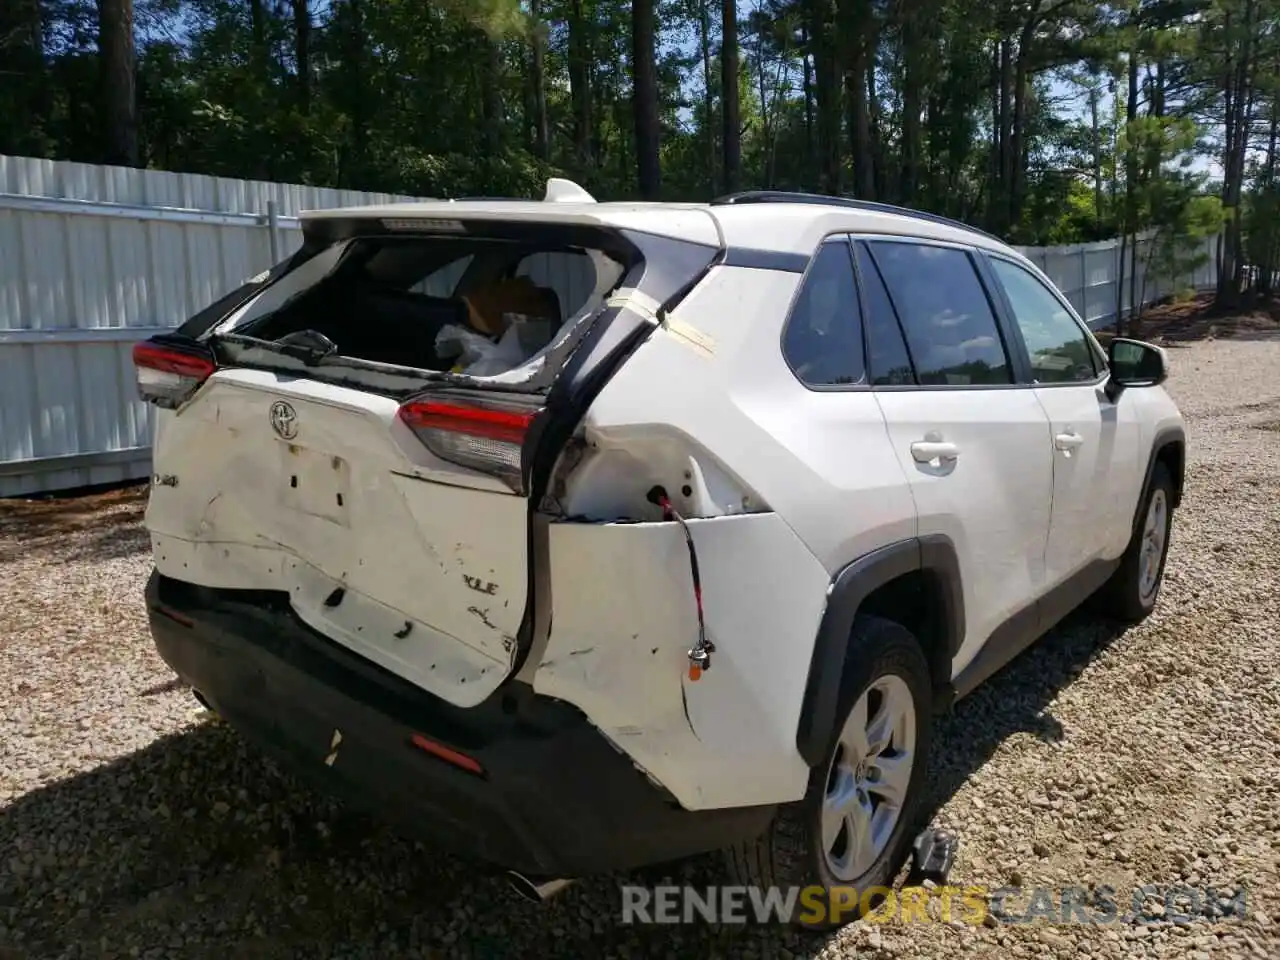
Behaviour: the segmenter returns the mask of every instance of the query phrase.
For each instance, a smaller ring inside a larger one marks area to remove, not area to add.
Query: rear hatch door
[[[434,457],[399,416],[399,402],[363,391],[255,370],[233,369],[215,372],[190,404],[164,420],[155,450],[156,482],[147,513],[158,569],[166,575],[212,587],[284,591],[297,615],[312,627],[417,684],[462,705],[478,702],[510,673],[527,599],[527,501],[497,479]]]
[[[297,617],[326,636],[452,703],[466,707],[481,702],[514,671],[529,643],[531,593],[530,498],[594,392],[655,322],[653,307],[686,288],[715,257],[716,246],[631,233],[633,254],[616,284],[564,325],[562,344],[544,354],[535,371],[484,378],[370,362],[338,353],[300,360],[297,351],[251,339],[241,343],[223,320],[143,344],[135,351],[142,394],[159,405],[153,489],[146,516],[160,573],[203,586],[284,594]],[[326,224],[326,243],[346,243],[352,232]],[[299,271],[324,259],[313,251]],[[298,303],[267,288],[279,304]],[[254,314],[253,301],[238,311]]]

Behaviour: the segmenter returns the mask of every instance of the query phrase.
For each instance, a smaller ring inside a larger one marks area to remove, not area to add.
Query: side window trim
[[[867,368],[867,350],[865,324],[865,297],[858,277],[856,260],[848,232],[840,231],[823,237],[810,256],[803,272],[799,274],[797,285],[786,311],[786,317],[778,333],[778,349],[784,363],[796,382],[806,390],[817,393],[848,392],[867,391],[871,389]],[[807,382],[796,370],[786,350],[786,334],[795,316],[796,308],[805,291],[805,284],[818,261],[820,254],[828,246],[844,246],[849,262],[849,274],[857,293],[857,317],[859,340],[862,346],[862,366],[861,379],[855,383],[817,384]]]
[[[1088,326],[1054,284],[1035,270],[1028,270],[1026,265],[1013,258],[995,251],[982,251],[985,271],[989,274],[991,283],[996,291],[1012,332],[1017,338],[1020,353],[1024,360],[1027,383],[1039,388],[1054,388],[1068,386],[1096,386],[1106,381],[1110,374],[1106,358]],[[997,259],[1024,271],[1039,283],[1064,310],[1075,324],[1084,337],[1095,363],[1096,375],[1092,381],[1036,382],[1031,367],[1030,355],[1019,327],[1013,314],[1013,309],[1003,285],[995,275],[990,262]]]
[[[919,380],[911,347],[901,320],[885,280],[870,248],[862,239],[850,235],[849,240],[861,307],[863,348],[866,361],[866,381],[872,390],[895,386],[899,389],[919,387]],[[859,253],[864,253],[871,267],[875,271],[899,334],[914,383],[897,385],[875,385],[870,360],[872,354],[868,331],[870,325],[868,321],[869,315],[868,283],[862,274],[862,258]]]
[[[881,269],[874,250],[874,243],[903,243],[952,249],[965,254],[973,269],[993,316],[995,325],[1007,360],[1010,366],[1011,383],[954,385],[950,384],[920,384],[917,364],[901,321],[899,308],[893,298],[893,291],[885,281],[886,292],[904,335],[904,342],[917,379],[917,384],[895,385],[877,385],[872,389],[886,391],[909,391],[1000,390],[1030,388],[1029,365],[1021,339],[1011,340],[1011,333],[1016,335],[1016,326],[1005,309],[1004,295],[990,274],[990,266],[980,254],[985,252],[966,244],[933,238],[904,235],[859,233],[850,235],[854,242],[867,243],[867,251],[877,270]]]

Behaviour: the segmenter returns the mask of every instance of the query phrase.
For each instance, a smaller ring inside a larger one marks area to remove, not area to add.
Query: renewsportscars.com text
[[[1247,896],[1243,887],[1224,891],[1201,887],[1150,884],[1122,893],[1109,886],[1066,886],[1059,888],[908,886],[898,890],[886,887],[855,888],[722,886],[699,888],[676,886],[622,886],[622,922],[626,924],[737,923],[839,923],[863,915],[867,921],[881,923],[1025,924],[1035,922],[1094,925],[1148,923],[1244,918]]]

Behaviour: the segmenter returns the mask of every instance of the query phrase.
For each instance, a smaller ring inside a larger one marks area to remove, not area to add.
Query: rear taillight
[[[133,360],[136,371],[138,393],[142,399],[167,409],[174,409],[189,398],[195,391],[217,368],[212,354],[200,344],[174,344],[153,339],[136,344],[133,349]]]
[[[522,492],[522,450],[526,434],[539,411],[526,407],[507,406],[490,401],[416,398],[405,403],[399,408],[399,417],[431,452],[442,459],[499,477],[517,492]]]

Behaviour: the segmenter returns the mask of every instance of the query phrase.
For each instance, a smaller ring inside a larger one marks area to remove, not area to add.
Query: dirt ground
[[[933,747],[929,802],[937,823],[961,837],[952,882],[959,886],[1115,888],[1121,905],[1147,884],[1148,923],[1122,919],[1099,927],[1065,924],[858,923],[832,935],[685,926],[621,926],[619,877],[588,878],[543,907],[517,900],[497,876],[350,814],[287,777],[227,728],[210,721],[152,651],[140,596],[150,565],[141,519],[146,489],[131,488],[73,500],[0,503],[0,934],[0,956],[23,957],[843,957],[1280,957],[1280,573],[1280,392],[1280,345],[1273,317],[1251,317],[1235,323],[1172,307],[1142,331],[1169,342],[1174,371],[1169,387],[1187,417],[1190,449],[1186,498],[1176,520],[1165,589],[1154,617],[1125,633],[1078,613],[943,719]],[[718,860],[707,857],[629,879],[652,884],[667,875],[704,887],[719,878]],[[1169,886],[1221,892],[1179,918],[1162,906]],[[1233,896],[1246,891],[1243,919]]]

